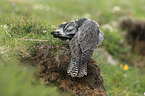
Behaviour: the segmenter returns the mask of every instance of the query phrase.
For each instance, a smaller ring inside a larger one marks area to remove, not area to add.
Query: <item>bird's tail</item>
[[[81,64],[80,67],[79,72],[77,76],[78,77],[80,78],[84,76],[85,75],[87,75],[87,63],[83,63],[85,64]]]
[[[73,77],[79,77],[80,78],[84,76],[85,75],[87,75],[87,63],[86,63],[82,65],[82,63],[79,67],[79,63],[73,62],[72,61],[68,67],[67,72],[67,73]]]
[[[79,65],[79,63],[75,62],[71,62],[68,67],[67,72],[67,73],[73,77],[76,77],[78,73]]]

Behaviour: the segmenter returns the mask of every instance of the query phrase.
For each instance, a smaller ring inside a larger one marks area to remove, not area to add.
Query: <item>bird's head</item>
[[[58,38],[62,40],[67,40],[67,39],[71,40],[77,31],[77,24],[74,22],[68,22],[68,23],[57,25],[60,27],[56,30],[55,30],[52,32],[51,33],[53,36],[54,37]]]
[[[52,32],[50,33],[54,36],[52,37],[58,38],[62,40],[67,40],[67,39],[71,40],[78,31],[79,30],[79,26],[80,28],[87,19],[85,18],[79,18],[81,19],[77,19],[77,20],[73,22],[69,22],[67,23],[58,25],[59,28],[56,30],[55,30]]]

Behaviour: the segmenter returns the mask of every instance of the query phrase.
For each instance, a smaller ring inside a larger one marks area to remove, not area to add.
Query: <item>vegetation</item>
[[[37,80],[34,75],[35,69],[31,67],[21,66],[21,63],[19,61],[12,57],[7,57],[3,55],[3,57],[1,54],[0,59],[0,71],[1,69],[0,75],[1,79],[0,80],[0,92],[1,96],[56,96],[58,95],[56,87],[52,87],[50,86],[48,87],[44,85],[44,80]]]
[[[78,18],[84,17],[92,19],[98,22],[100,26],[100,29],[105,33],[105,38],[101,47],[108,51],[113,57],[119,60],[122,60],[122,57],[128,56],[129,53],[133,56],[126,58],[130,60],[134,59],[133,57],[137,57],[139,56],[131,52],[131,47],[127,44],[122,32],[118,26],[120,19],[125,17],[129,17],[138,20],[143,20],[145,15],[145,10],[144,6],[145,2],[144,0],[135,0],[130,2],[130,0],[119,0],[121,1],[112,0],[108,1],[104,0],[70,0],[72,1],[64,0],[19,0],[1,0],[0,3],[1,8],[0,11],[0,71],[0,96],[17,96],[15,95],[23,96],[35,95],[42,96],[54,96],[58,95],[55,87],[50,86],[46,86],[43,84],[44,80],[37,80],[34,75],[37,71],[37,67],[27,66],[30,65],[27,61],[26,67],[21,61],[21,57],[26,57],[30,55],[32,51],[29,46],[34,46],[38,43],[42,43],[49,42],[53,46],[61,46],[66,43],[54,38],[49,34],[52,30],[56,29],[57,25],[63,22],[74,20]],[[120,95],[127,96],[125,95],[132,96],[137,95],[137,96],[141,95],[142,96],[145,90],[145,76],[139,68],[135,67],[133,63],[128,64],[129,61],[119,61],[119,65],[114,65],[106,63],[106,55],[103,54],[102,50],[99,56],[95,50],[93,57],[97,59],[102,69],[108,94],[112,96],[116,96]],[[128,70],[124,71],[124,66],[126,63],[128,66]]]

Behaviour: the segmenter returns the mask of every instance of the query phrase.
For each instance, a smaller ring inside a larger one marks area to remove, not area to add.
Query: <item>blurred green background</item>
[[[32,51],[27,48],[33,45],[40,40],[48,40],[51,42],[62,42],[58,40],[53,40],[51,35],[49,34],[52,30],[56,29],[57,25],[63,22],[67,22],[78,19],[83,17],[91,19],[96,21],[100,24],[100,28],[104,33],[104,40],[101,46],[104,49],[98,49],[94,52],[93,57],[97,58],[97,62],[98,62],[102,69],[102,73],[104,76],[105,84],[107,91],[110,96],[143,96],[145,89],[145,67],[145,63],[141,60],[144,60],[144,56],[131,51],[131,45],[128,44],[123,33],[119,26],[119,22],[124,18],[130,18],[136,20],[145,20],[145,0],[83,0],[0,0],[0,96],[54,96],[58,95],[57,86],[53,87],[45,85],[43,80],[37,80],[33,74],[37,72],[37,68],[31,66],[22,64],[20,55],[25,57]],[[128,66],[127,70],[124,69],[124,65]],[[30,39],[32,40],[25,40]]]

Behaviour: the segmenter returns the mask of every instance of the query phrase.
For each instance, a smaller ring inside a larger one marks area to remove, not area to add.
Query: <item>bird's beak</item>
[[[62,29],[59,29],[52,31],[51,34],[54,35],[60,36],[64,36],[65,34]]]
[[[62,28],[55,30],[50,33],[52,34],[54,38],[60,38],[61,40],[65,40],[70,37],[66,36],[66,34],[64,33]]]

